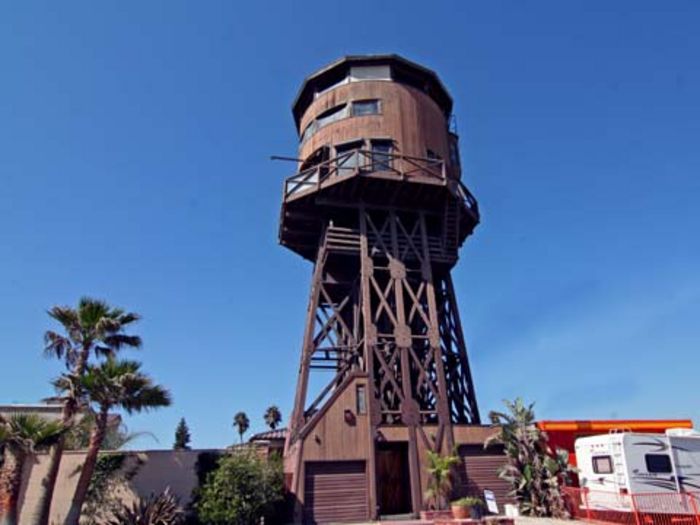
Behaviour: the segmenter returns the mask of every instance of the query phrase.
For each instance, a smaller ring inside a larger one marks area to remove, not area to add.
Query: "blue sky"
[[[223,446],[235,439],[230,419],[237,410],[248,411],[255,431],[261,429],[263,408],[274,402],[288,415],[294,391],[311,266],[276,244],[282,178],[291,175],[289,163],[268,161],[270,154],[294,156],[297,142],[289,106],[303,77],[343,54],[396,52],[436,70],[454,97],[466,182],[479,200],[484,220],[466,246],[454,274],[481,408],[484,413],[517,394],[536,402],[540,418],[691,417],[700,423],[700,391],[697,387],[700,296],[699,198],[700,194],[700,4],[695,1],[544,1],[358,2],[17,2],[0,6],[0,356],[2,364],[0,402],[33,402],[49,394],[48,380],[60,371],[57,363],[41,358],[43,331],[53,326],[44,311],[54,304],[74,304],[81,295],[97,296],[142,313],[143,367],[174,392],[173,407],[126,420],[131,430],[153,431],[159,442],[142,437],[134,447],[169,447],[178,418],[187,417],[196,447]]]

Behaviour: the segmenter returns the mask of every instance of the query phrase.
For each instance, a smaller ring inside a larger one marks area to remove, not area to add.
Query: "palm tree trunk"
[[[48,465],[47,471],[38,488],[37,501],[27,521],[28,525],[48,525],[50,517],[50,513],[53,494],[58,475],[65,442],[65,436],[61,436],[55,444],[48,449],[47,460]],[[74,416],[77,411],[75,400],[67,400],[64,404],[62,412],[62,423],[67,429],[72,425]]]
[[[19,451],[13,451],[8,445],[5,452],[5,461],[0,472],[0,497],[2,497],[2,502],[0,502],[0,523],[3,525],[17,525],[18,521],[18,506],[19,494],[21,486],[23,465],[26,455]]]
[[[97,461],[99,452],[105,438],[109,407],[103,406],[96,418],[95,426],[91,434],[89,445],[71,503],[71,504],[63,525],[79,525],[79,521],[83,504],[86,498],[87,494]]]
[[[47,473],[40,484],[35,507],[28,521],[28,525],[49,525],[50,513],[54,490],[58,475],[66,437],[62,436],[48,451],[48,464]],[[78,410],[76,399],[67,399],[64,404],[62,412],[62,422],[66,428],[72,426],[74,418]],[[83,375],[87,367],[90,353],[90,345],[83,345],[80,352],[72,373],[79,376]]]

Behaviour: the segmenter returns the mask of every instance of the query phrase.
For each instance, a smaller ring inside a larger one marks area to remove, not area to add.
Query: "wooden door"
[[[408,444],[403,442],[391,443],[377,443],[376,457],[378,502],[380,515],[394,515],[412,512],[410,496],[410,480],[408,462]]]

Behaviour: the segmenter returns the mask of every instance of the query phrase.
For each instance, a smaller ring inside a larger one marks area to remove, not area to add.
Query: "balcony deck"
[[[462,240],[470,233],[479,221],[478,202],[460,180],[450,176],[443,160],[411,157],[397,154],[363,150],[352,150],[299,172],[284,180],[282,212],[280,227],[280,243],[308,258],[313,258],[322,227],[322,217],[329,208],[355,208],[361,203],[374,207],[401,208],[415,210],[419,208],[430,214],[443,216],[448,202],[460,208]]]

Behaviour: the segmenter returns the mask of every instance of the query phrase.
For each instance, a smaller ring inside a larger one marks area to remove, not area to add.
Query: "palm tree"
[[[264,415],[264,420],[266,424],[271,428],[269,429],[275,430],[280,423],[281,423],[282,417],[281,413],[278,407],[274,405],[268,407]]]
[[[427,450],[427,471],[430,476],[428,483],[428,488],[425,494],[427,499],[433,501],[436,510],[440,510],[444,509],[452,487],[451,477],[451,473],[453,466],[459,463],[459,456],[452,454],[443,456],[436,452]]]
[[[51,330],[45,333],[45,354],[63,361],[69,374],[78,379],[86,373],[91,357],[112,356],[123,348],[137,348],[141,346],[141,340],[139,336],[125,334],[124,329],[129,325],[139,320],[140,316],[109,305],[103,301],[85,297],[80,299],[77,309],[67,306],[54,306],[48,312],[49,316],[60,324],[65,335]],[[49,520],[50,507],[64,445],[62,437],[49,451],[47,473],[39,486],[35,510],[29,521],[30,525],[47,525]],[[62,422],[65,427],[71,427],[80,408],[80,400],[79,381],[74,381],[77,390],[68,391],[63,399]]]
[[[43,418],[35,414],[19,414],[4,418],[0,418],[0,444],[5,448],[5,459],[0,470],[0,494],[4,496],[4,501],[0,502],[0,522],[4,525],[16,525],[18,517],[18,501],[22,477],[22,469],[26,459],[29,455],[33,454],[35,450],[49,446],[57,440],[63,434],[64,428],[60,421]]]
[[[240,438],[241,444],[243,441],[243,436],[245,432],[249,429],[250,423],[248,416],[243,411],[237,413],[234,417],[234,421],[233,425],[238,431]]]
[[[489,415],[490,420],[500,431],[485,442],[485,448],[494,443],[502,444],[508,462],[499,469],[499,477],[509,482],[512,487],[511,494],[518,503],[520,511],[523,515],[560,518],[569,518],[569,513],[561,489],[567,482],[573,470],[568,464],[568,454],[562,450],[552,450],[543,431],[538,428],[535,422],[534,404],[526,405],[519,397],[513,401],[504,401],[508,412],[491,411]]]
[[[78,388],[84,393],[87,401],[96,413],[95,426],[92,431],[89,444],[76,486],[74,495],[64,523],[68,525],[78,525],[82,507],[85,500],[101,446],[105,437],[110,409],[120,408],[130,413],[171,405],[170,393],[160,385],[155,385],[149,376],[140,371],[141,366],[140,362],[129,360],[118,360],[113,357],[109,358],[98,366],[89,366],[84,376],[78,380],[79,384]],[[62,391],[71,391],[75,389],[75,377],[65,374],[55,381],[55,386]]]

